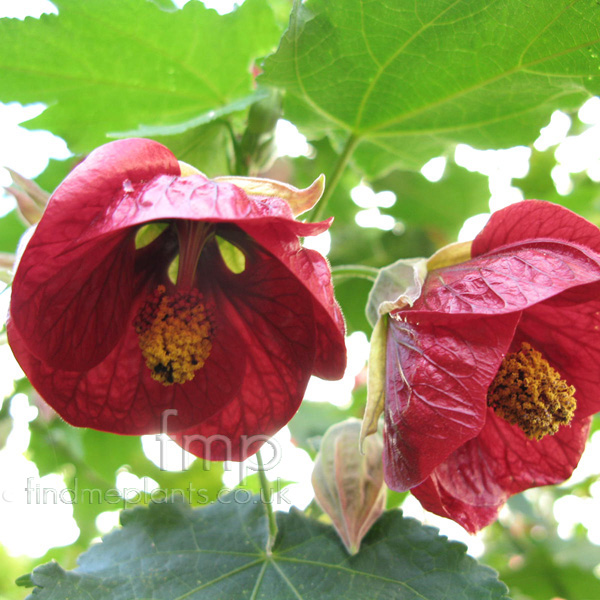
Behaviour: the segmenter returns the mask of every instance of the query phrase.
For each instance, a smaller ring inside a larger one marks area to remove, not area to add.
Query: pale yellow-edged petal
[[[224,176],[214,178],[215,181],[230,183],[244,190],[249,196],[272,197],[280,198],[286,201],[289,205],[294,215],[297,216],[313,208],[322,196],[325,185],[325,175],[320,175],[310,186],[304,189],[299,189],[286,183],[268,179],[249,177]]]

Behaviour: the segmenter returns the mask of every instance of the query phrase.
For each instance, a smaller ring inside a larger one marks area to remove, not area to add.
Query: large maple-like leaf
[[[73,152],[86,152],[106,141],[106,132],[134,132],[144,135],[174,134],[210,121],[223,114],[245,108],[255,99],[251,70],[253,61],[271,50],[277,42],[280,33],[271,9],[265,0],[249,0],[235,12],[222,16],[205,8],[201,2],[190,2],[180,10],[164,11],[148,0],[55,0],[59,15],[44,15],[38,20],[0,19],[0,101],[43,102],[49,106],[43,114],[26,124],[32,129],[48,129],[64,138]]]
[[[598,28],[599,8],[596,3],[582,0],[552,0],[528,3],[517,0],[431,0],[423,3],[394,0],[313,0],[303,3],[297,2],[286,34],[277,53],[266,62],[265,82],[287,89],[286,114],[314,138],[325,133],[338,140],[350,137],[351,145],[360,142],[354,157],[370,176],[394,167],[419,168],[431,157],[441,153],[458,141],[487,148],[532,143],[555,108],[575,108],[587,97],[600,91],[600,36]]]

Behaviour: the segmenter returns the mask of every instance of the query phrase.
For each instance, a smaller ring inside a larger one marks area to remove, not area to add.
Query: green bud
[[[383,447],[381,436],[373,435],[365,439],[363,455],[359,450],[359,441],[361,422],[356,419],[350,419],[333,426],[324,434],[312,477],[312,481],[317,501],[326,514],[330,517],[336,530],[350,554],[356,554],[364,537],[385,508],[386,492],[383,476],[382,451]]]

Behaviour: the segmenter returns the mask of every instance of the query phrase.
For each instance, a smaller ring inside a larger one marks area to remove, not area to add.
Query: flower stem
[[[351,134],[348,138],[331,176],[327,182],[324,193],[313,213],[310,220],[314,222],[322,219],[329,200],[337,186],[356,147],[361,139],[355,134]]]
[[[264,504],[268,521],[269,535],[266,548],[267,555],[270,555],[277,535],[278,529],[272,503],[272,490],[266,476],[260,450],[256,455],[258,466],[258,471],[262,492],[262,503]]]
[[[375,281],[379,272],[377,268],[364,265],[340,265],[331,267],[332,276],[335,282],[338,283],[347,279],[354,278],[359,278],[371,281]]]

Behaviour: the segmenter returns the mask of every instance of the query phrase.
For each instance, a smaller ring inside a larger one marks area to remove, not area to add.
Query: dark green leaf
[[[404,519],[398,511],[386,513],[369,532],[358,555],[349,556],[331,527],[308,519],[296,511],[289,514],[278,514],[279,535],[271,556],[266,554],[267,526],[264,510],[255,496],[251,502],[236,503],[234,494],[205,509],[193,510],[181,503],[154,504],[122,513],[122,528],[106,536],[102,544],[93,547],[81,557],[76,571],[66,572],[56,562],[44,565],[33,572],[33,581],[37,587],[32,597],[40,599],[86,598],[90,600],[137,600],[155,598],[285,600],[383,598],[409,600],[481,600],[506,599],[506,589],[491,569],[478,565],[475,560],[465,555],[465,547],[438,535],[435,529],[424,527],[413,519]]]
[[[600,89],[600,38],[598,28],[600,6],[594,1],[549,0],[524,4],[521,0],[494,0],[403,2],[393,0],[310,0],[305,3],[297,2],[286,34],[276,54],[267,60],[264,82],[287,90],[286,114],[313,139],[327,133],[338,144],[352,134],[362,141],[355,154],[356,161],[371,176],[398,166],[412,169],[419,168],[431,157],[442,154],[459,141],[486,148],[532,143],[555,108],[574,108]]]
[[[55,0],[60,15],[44,15],[38,20],[0,19],[0,97],[1,101],[45,102],[48,109],[26,125],[33,129],[47,129],[64,138],[73,152],[86,152],[106,141],[106,133],[136,130],[142,126],[152,127],[152,131],[184,123],[190,127],[212,120],[220,113],[240,109],[252,101],[253,85],[251,67],[252,61],[273,49],[281,33],[265,0],[249,0],[234,12],[221,16],[196,1],[189,2],[183,9],[169,12],[146,0]]]

